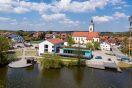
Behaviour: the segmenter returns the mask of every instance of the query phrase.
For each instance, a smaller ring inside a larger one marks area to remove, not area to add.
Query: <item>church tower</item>
[[[91,22],[89,25],[89,32],[94,32],[94,24],[92,19]]]

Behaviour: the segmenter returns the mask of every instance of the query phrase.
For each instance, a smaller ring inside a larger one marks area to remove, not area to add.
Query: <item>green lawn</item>
[[[36,56],[36,51],[26,51],[26,56]],[[37,53],[38,55],[38,50]]]
[[[29,44],[39,44],[41,42],[32,42]]]
[[[22,56],[22,51],[7,51],[6,53],[8,57],[13,57],[18,56]]]

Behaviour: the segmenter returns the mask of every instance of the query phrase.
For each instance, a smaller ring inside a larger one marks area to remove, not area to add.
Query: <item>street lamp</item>
[[[129,58],[130,56],[131,44],[131,31],[132,27],[131,29],[132,19],[132,14],[129,18],[130,24],[130,35],[129,48]],[[131,61],[131,58],[130,59]]]

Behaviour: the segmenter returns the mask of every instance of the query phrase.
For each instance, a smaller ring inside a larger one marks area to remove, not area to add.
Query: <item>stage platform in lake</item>
[[[27,64],[27,60],[23,59],[22,60],[13,62],[11,62],[8,66],[12,68],[22,68],[27,67],[33,65],[31,64]]]

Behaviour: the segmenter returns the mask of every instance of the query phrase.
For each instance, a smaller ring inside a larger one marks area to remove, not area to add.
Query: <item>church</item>
[[[100,42],[100,37],[98,33],[99,32],[94,32],[94,24],[92,19],[91,22],[89,25],[89,32],[73,32],[72,37],[75,41],[75,43],[88,44],[86,43],[91,42],[93,44],[95,41]]]

